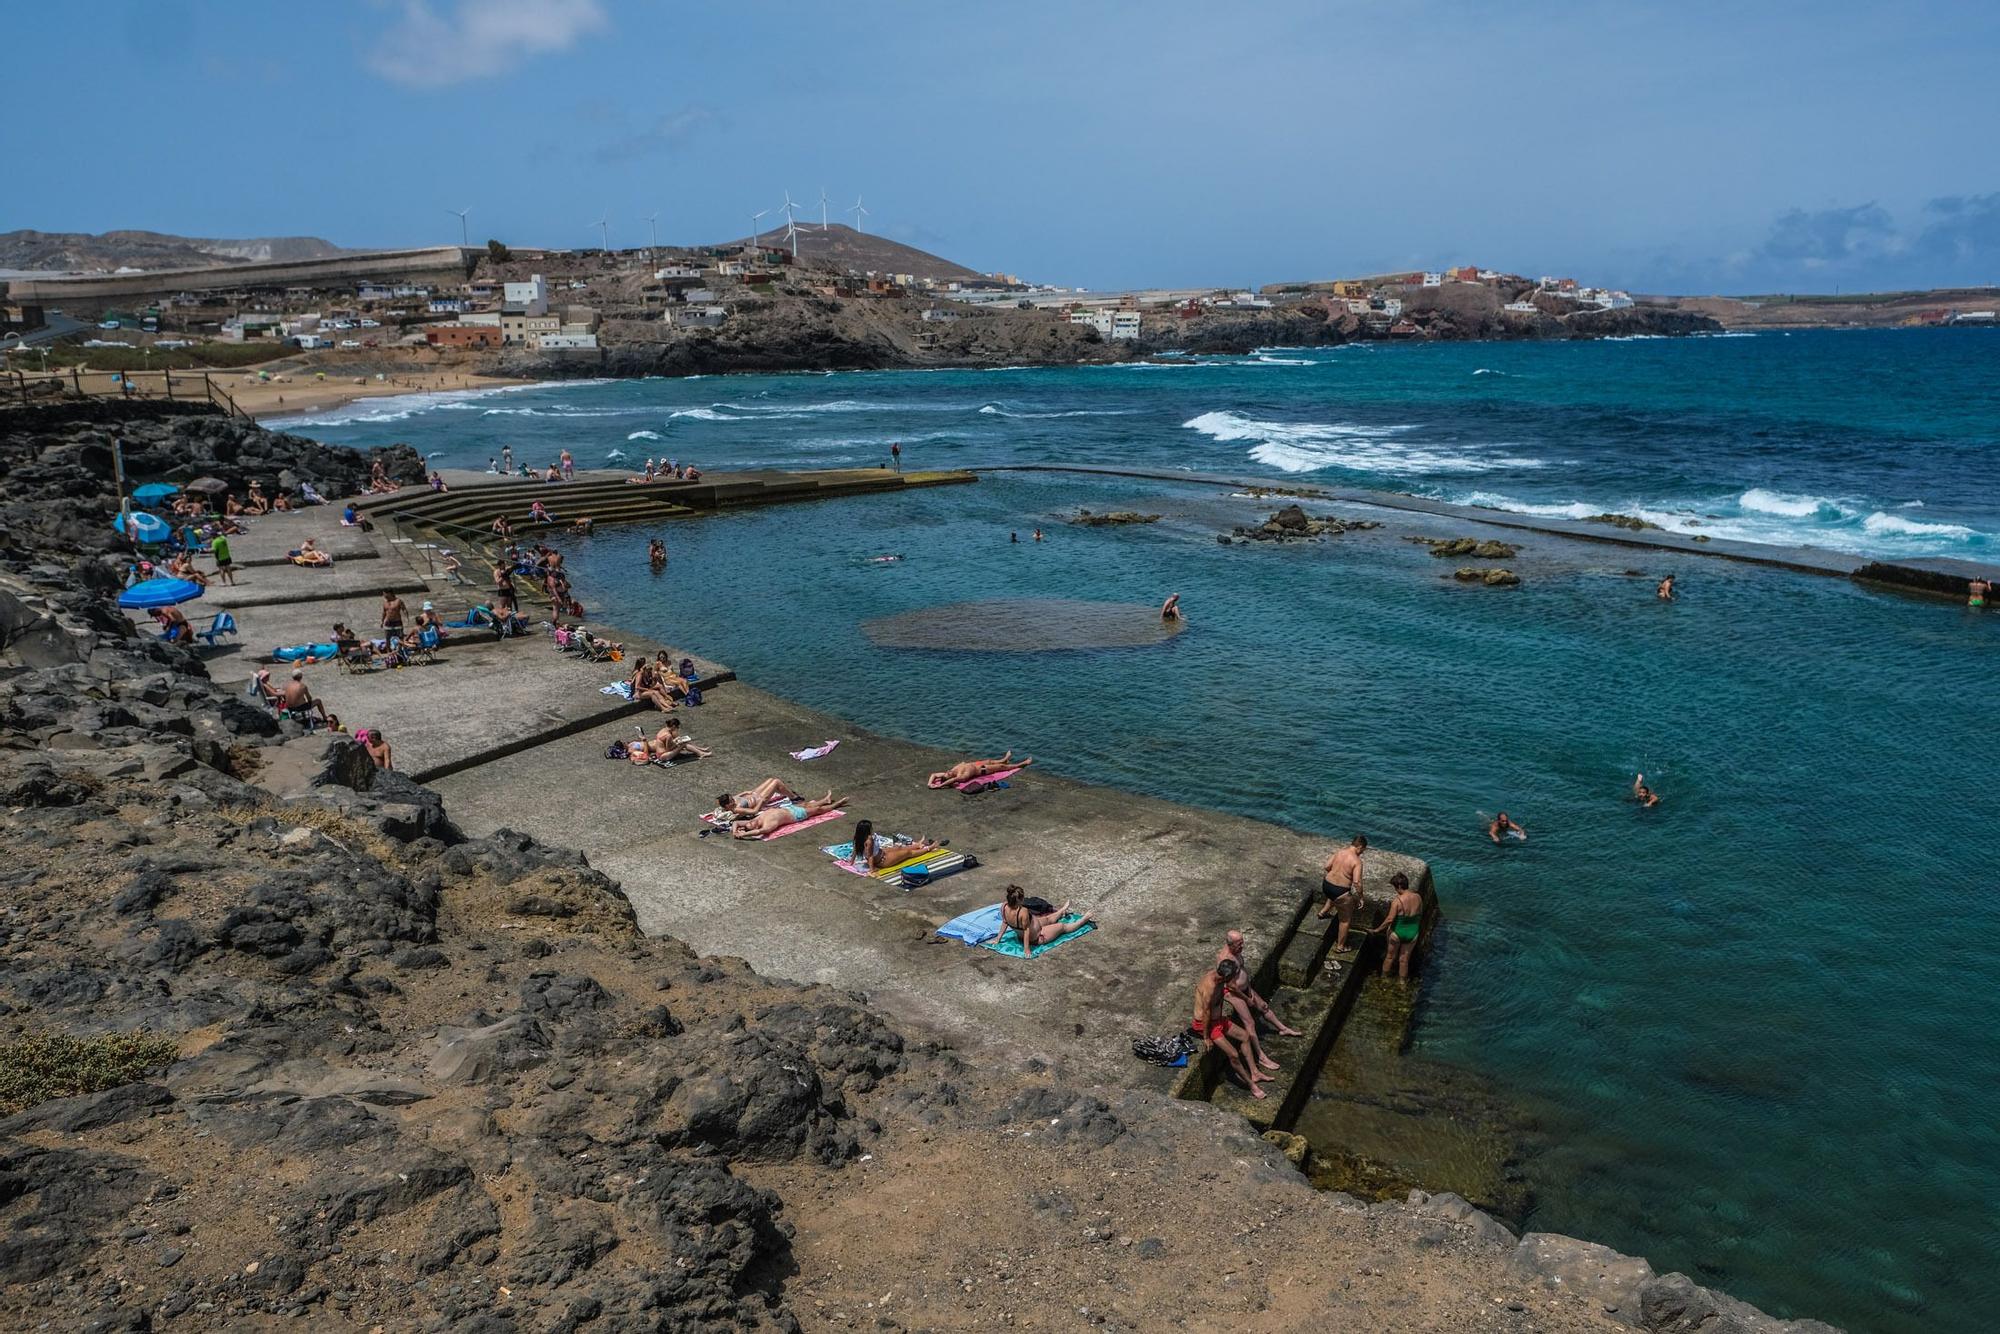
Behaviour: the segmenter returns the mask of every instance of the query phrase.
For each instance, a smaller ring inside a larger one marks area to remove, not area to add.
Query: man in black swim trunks
[[[400,637],[403,627],[405,608],[400,596],[393,592],[384,590],[380,624],[386,638],[395,639]]]
[[[1362,858],[1368,845],[1366,835],[1355,834],[1349,845],[1335,851],[1325,863],[1321,893],[1324,900],[1317,914],[1321,920],[1338,914],[1339,924],[1333,949],[1337,953],[1345,949],[1349,930],[1356,911],[1365,901],[1362,889]]]

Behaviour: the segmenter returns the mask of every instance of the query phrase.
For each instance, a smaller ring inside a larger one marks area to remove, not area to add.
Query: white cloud
[[[505,73],[527,59],[564,50],[582,37],[607,26],[600,0],[453,0],[442,15],[429,0],[403,0],[401,20],[383,36],[366,58],[370,68],[386,79],[415,88],[437,88]]]

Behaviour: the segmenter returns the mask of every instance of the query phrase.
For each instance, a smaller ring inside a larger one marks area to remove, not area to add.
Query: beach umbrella
[[[185,489],[188,491],[209,494],[219,494],[226,493],[229,488],[228,484],[221,479],[210,476],[200,478],[188,483]]]
[[[128,519],[130,536],[143,543],[164,542],[171,534],[171,526],[163,520],[152,514],[143,512],[134,512],[129,515],[121,514],[114,519],[114,526],[121,534],[128,531]]]
[[[181,490],[177,485],[168,483],[153,483],[140,486],[133,491],[133,498],[139,502],[148,504],[171,497]]]
[[[191,581],[168,577],[156,577],[136,583],[122,592],[117,601],[122,608],[147,609],[174,605],[199,598],[202,594],[202,586]]]

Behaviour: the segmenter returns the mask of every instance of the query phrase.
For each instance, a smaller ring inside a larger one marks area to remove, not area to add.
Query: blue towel
[[[1005,929],[1002,917],[1002,905],[995,904],[962,915],[940,927],[937,933],[940,937],[956,939],[970,945],[980,945],[999,937]]]

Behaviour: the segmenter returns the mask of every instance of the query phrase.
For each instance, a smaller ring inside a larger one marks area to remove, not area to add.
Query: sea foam
[[[1226,411],[1211,411],[1182,424],[1221,442],[1254,442],[1248,452],[1253,459],[1286,472],[1300,473],[1335,468],[1372,472],[1414,474],[1484,472],[1508,468],[1539,468],[1542,460],[1517,457],[1505,458],[1395,443],[1406,433],[1420,429],[1414,424],[1290,423],[1257,419]]]

